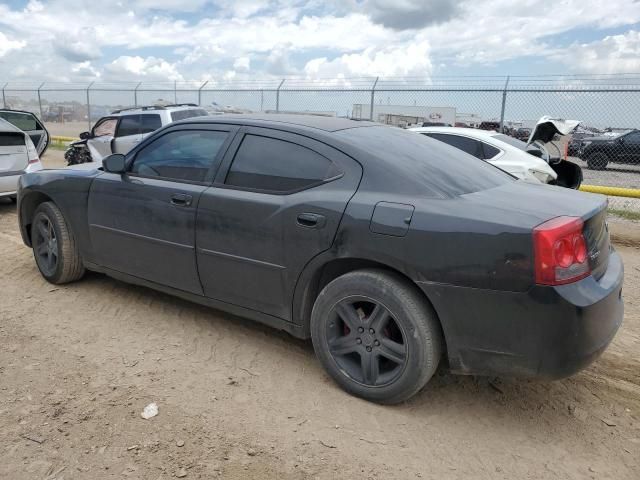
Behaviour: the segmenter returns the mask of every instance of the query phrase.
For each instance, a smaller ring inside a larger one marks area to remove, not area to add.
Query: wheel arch
[[[20,222],[20,228],[24,243],[30,247],[32,246],[31,237],[31,228],[30,228],[35,212],[39,205],[46,202],[53,202],[53,199],[48,195],[40,191],[29,191],[25,194],[22,194],[20,200],[20,210],[19,214]]]
[[[367,269],[376,269],[385,271],[400,277],[428,303],[435,313],[442,332],[442,337],[444,341],[444,351],[447,352],[447,333],[440,316],[429,296],[418,286],[408,273],[378,260],[356,257],[339,257],[313,261],[309,263],[302,273],[296,286],[293,302],[293,320],[302,326],[303,336],[309,339],[311,314],[315,301],[319,294],[326,285],[340,276],[353,271]]]

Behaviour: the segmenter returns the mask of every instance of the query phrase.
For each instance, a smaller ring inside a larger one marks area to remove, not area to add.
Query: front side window
[[[480,159],[485,159],[482,150],[482,146],[480,142],[471,138],[455,135],[436,133],[430,133],[428,136],[448,144]]]
[[[340,173],[335,164],[323,156],[303,146],[290,142],[273,138],[254,135],[246,135],[236,154],[226,179],[225,184],[238,187],[276,192],[289,192],[304,189],[335,177]]]
[[[142,149],[136,156],[131,168],[131,173],[149,177],[158,177],[180,181],[199,182],[204,182],[210,169],[214,164],[217,156],[228,135],[228,132],[196,130],[184,130],[171,132],[163,135]]]
[[[121,117],[120,122],[117,129],[116,137],[122,137],[126,136],[137,135],[141,133],[140,115],[129,115]]]
[[[156,114],[142,114],[140,123],[141,127],[140,133],[145,134],[150,133],[158,129],[162,126],[160,115]]]
[[[94,127],[93,132],[94,137],[107,136],[114,136],[117,123],[117,119],[107,119],[100,122]]]

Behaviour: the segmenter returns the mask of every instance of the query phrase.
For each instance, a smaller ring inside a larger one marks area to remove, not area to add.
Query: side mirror
[[[85,140],[91,138],[91,133],[89,132],[81,132],[79,136],[80,139]]]
[[[102,162],[104,171],[111,173],[121,174],[126,172],[126,165],[125,156],[122,154],[113,154],[105,158],[104,158]]]

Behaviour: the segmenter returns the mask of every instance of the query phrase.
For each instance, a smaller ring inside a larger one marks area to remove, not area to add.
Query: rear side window
[[[11,132],[0,132],[0,147],[13,146],[25,146],[25,139],[24,135],[16,132],[15,133]]]
[[[491,145],[484,142],[482,142],[482,146],[484,154],[483,159],[488,160],[490,160],[498,155],[501,151],[497,148]]]
[[[120,137],[140,134],[141,127],[140,122],[140,115],[130,115],[121,117],[116,134],[116,137]]]
[[[430,133],[429,136],[437,140],[441,141],[461,150],[474,156],[479,159],[484,159],[481,142],[470,138],[457,135],[444,134],[438,133]]]
[[[189,118],[204,116],[206,116],[209,114],[203,109],[188,109],[184,110],[175,111],[171,112],[171,118],[173,122]]]
[[[131,169],[131,173],[147,177],[157,177],[179,181],[198,182],[204,182],[212,166],[217,167],[215,163],[218,154],[229,133],[217,131],[183,130],[168,133],[160,137],[141,150],[136,156]]]
[[[160,115],[156,114],[145,114],[140,116],[141,119],[140,124],[140,133],[144,134],[153,132],[158,129],[162,126]]]
[[[290,192],[310,187],[337,176],[340,172],[333,162],[321,155],[303,146],[290,142],[278,139],[253,135],[246,135],[236,154],[226,179],[226,184],[238,187],[275,192]]]

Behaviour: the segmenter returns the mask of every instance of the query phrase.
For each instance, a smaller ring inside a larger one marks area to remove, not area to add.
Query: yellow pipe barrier
[[[611,187],[590,185],[586,185],[582,184],[580,188],[581,192],[582,191],[601,194],[609,196],[613,196],[633,198],[640,198],[640,189],[625,188],[617,187]]]
[[[59,143],[68,143],[77,140],[77,137],[56,136],[51,136],[51,140],[54,142]]]

